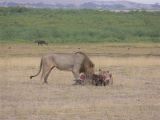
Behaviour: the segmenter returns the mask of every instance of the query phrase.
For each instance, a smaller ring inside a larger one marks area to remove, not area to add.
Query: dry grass
[[[37,72],[39,66],[40,56],[50,51],[43,47],[38,48],[32,45],[27,45],[25,48],[24,45],[13,45],[13,51],[9,50],[4,47],[8,45],[4,45],[1,49],[0,66],[0,107],[1,105],[0,114],[0,120],[76,120],[140,120],[159,120],[160,116],[160,77],[159,73],[160,69],[160,64],[159,57],[153,56],[155,55],[146,56],[151,50],[154,54],[159,55],[159,47],[148,46],[146,47],[141,46],[136,50],[129,53],[125,52],[128,56],[126,57],[124,52],[126,48],[114,46],[107,48],[107,51],[115,55],[107,57],[108,53],[103,50],[107,47],[104,45],[96,47],[94,50],[92,45],[86,49],[82,50],[93,54],[97,49],[98,56],[95,54],[90,56],[96,65],[96,69],[101,68],[110,70],[113,74],[114,80],[114,85],[105,87],[87,86],[73,86],[73,75],[69,72],[64,72],[56,70],[53,70],[48,80],[49,84],[47,85],[42,84],[39,77],[30,80],[29,75]],[[56,51],[59,52],[70,52],[76,50],[77,46],[72,48],[70,47],[63,47],[58,44]],[[1,51],[6,49],[6,50],[4,55]],[[140,56],[135,56],[135,54],[139,54]],[[143,54],[141,49],[145,51]],[[85,44],[81,47],[84,48]],[[30,49],[31,53],[28,53]]]

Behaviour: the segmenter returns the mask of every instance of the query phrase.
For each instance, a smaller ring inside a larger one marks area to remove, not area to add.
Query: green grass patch
[[[111,12],[107,11],[89,10],[75,10],[41,9],[21,8],[17,7],[18,8],[0,8],[0,42],[10,41],[13,42],[32,42],[35,40],[42,39],[52,43],[81,43],[88,42],[86,43],[95,42],[112,42],[123,43],[127,42],[131,43],[144,42],[160,42],[160,12],[146,12],[144,11],[140,12],[118,13]]]

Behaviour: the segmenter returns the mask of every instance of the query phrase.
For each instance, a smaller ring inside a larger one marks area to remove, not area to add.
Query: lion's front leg
[[[76,66],[75,64],[72,70],[72,72],[76,81],[77,79],[78,81],[79,77],[80,72],[79,74],[80,69],[80,65],[78,63]]]

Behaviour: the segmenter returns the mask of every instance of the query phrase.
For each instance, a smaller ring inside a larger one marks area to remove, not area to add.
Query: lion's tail
[[[31,79],[34,77],[38,76],[41,71],[42,67],[42,60],[41,58],[40,67],[38,73],[34,75],[30,76],[30,80]]]

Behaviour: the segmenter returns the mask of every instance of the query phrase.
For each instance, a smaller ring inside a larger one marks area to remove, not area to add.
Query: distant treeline
[[[31,42],[38,39],[45,40],[49,42],[58,43],[69,43],[92,42],[117,42],[121,43],[130,42],[160,42],[160,12],[148,12],[142,11],[140,12],[136,11],[126,12],[128,13],[120,12],[116,13],[114,12],[95,10],[71,10],[49,9],[43,9],[23,8],[19,7],[13,8],[6,8],[0,7],[0,41],[3,42]]]

